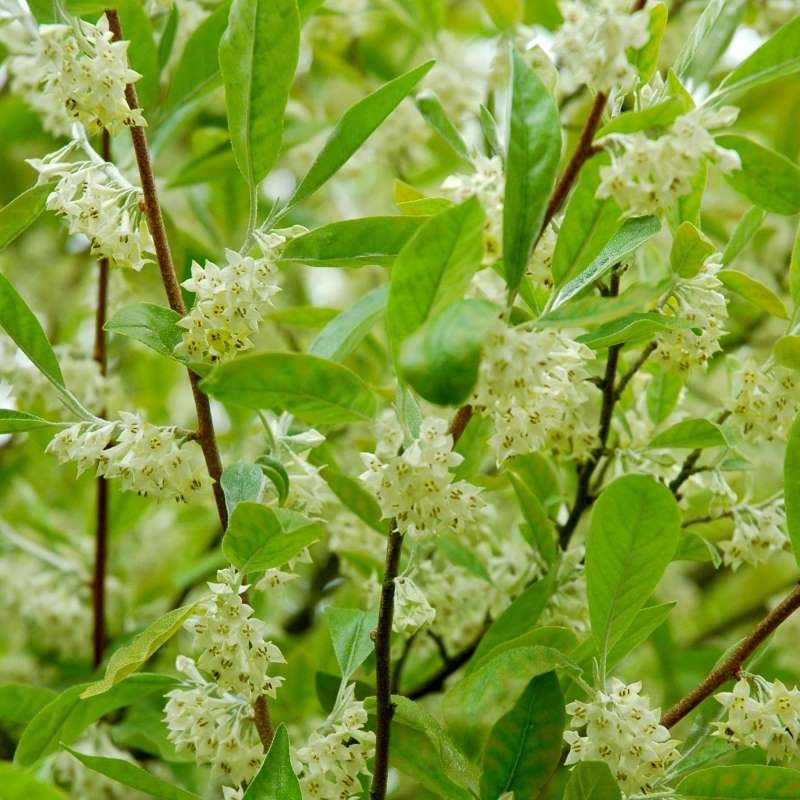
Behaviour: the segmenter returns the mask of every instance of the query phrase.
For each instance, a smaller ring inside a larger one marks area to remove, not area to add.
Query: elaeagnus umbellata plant
[[[795,0],[97,0],[0,0],[0,797],[4,800],[656,800],[798,800],[800,794],[800,464],[800,4]]]

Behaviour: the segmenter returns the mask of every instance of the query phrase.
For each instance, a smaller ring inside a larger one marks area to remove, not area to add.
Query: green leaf
[[[488,332],[498,317],[499,309],[489,301],[466,299],[456,301],[428,321],[403,343],[399,363],[400,374],[424,399],[439,405],[459,405],[468,399],[476,385],[482,347]]]
[[[34,186],[17,196],[0,210],[0,250],[5,249],[39,217],[45,208],[47,198],[53,188],[48,184]]]
[[[46,427],[55,426],[59,425],[59,423],[49,421],[30,413],[13,409],[0,409],[0,434],[21,432],[39,429]]]
[[[667,488],[649,476],[629,475],[616,480],[601,493],[593,509],[586,546],[586,572],[588,603],[593,636],[603,663],[610,650],[628,628],[653,591],[676,550],[681,532],[681,517],[675,498]]]
[[[390,743],[390,761],[394,766],[421,786],[448,800],[474,800],[477,793],[479,776],[476,766],[465,757],[441,723],[421,706],[401,695],[392,695],[392,701],[395,706]],[[371,705],[375,702],[368,700],[366,704]]]
[[[599,199],[595,196],[600,183],[599,171],[609,160],[607,154],[601,154],[589,160],[582,169],[574,189],[568,201],[557,239],[552,264],[552,271],[556,287],[560,287],[569,280],[580,273],[598,256],[617,229],[620,210],[614,199]]]
[[[105,757],[82,753],[70,748],[65,749],[88,768],[116,781],[160,800],[200,800],[200,796],[192,792],[187,791],[158,777],[132,762],[124,759]]]
[[[403,247],[393,268],[386,313],[389,338],[396,356],[403,342],[429,319],[463,296],[483,256],[483,213],[477,198],[472,198],[429,219]]]
[[[501,139],[496,120],[489,109],[481,103],[479,115],[482,132],[488,149],[491,155],[503,158],[505,155],[505,150],[501,143]]]
[[[648,83],[654,75],[658,65],[661,44],[669,16],[667,5],[663,1],[649,7],[649,21],[648,26],[649,38],[647,44],[637,50],[628,50],[627,55],[629,62],[636,67],[642,84]]]
[[[481,3],[497,27],[501,30],[505,30],[511,28],[522,21],[524,10],[524,4],[523,0],[481,0]]]
[[[228,125],[236,164],[249,185],[253,188],[265,177],[276,161],[281,145],[285,109],[298,61],[300,21],[296,0],[233,0],[226,29],[219,43],[219,63],[225,89]]]
[[[16,750],[14,760],[20,766],[31,766],[58,749],[61,744],[71,744],[95,721],[113,710],[131,705],[152,694],[162,694],[176,685],[176,679],[170,676],[144,673],[128,677],[101,695],[81,698],[95,684],[81,684],[71,687],[55,697],[35,714],[25,729]]]
[[[278,412],[287,411],[309,424],[333,424],[362,421],[372,418],[376,409],[376,399],[369,387],[353,372],[340,364],[308,354],[277,352],[269,352],[243,356],[214,368],[201,384],[203,391],[227,403],[256,410],[269,409]]]
[[[346,507],[376,531],[386,535],[388,527],[388,521],[383,519],[381,509],[377,501],[371,493],[365,489],[361,482],[328,465],[319,471],[330,489],[342,503]]]
[[[512,50],[512,91],[508,147],[505,169],[506,176],[503,219],[503,260],[507,283],[510,289],[516,288],[525,272],[534,242],[539,235],[547,203],[557,174],[561,153],[560,115],[551,94],[533,70],[517,51]]]
[[[0,687],[0,722],[4,727],[10,724],[25,724],[43,708],[56,697],[56,693],[50,689],[29,684],[17,683],[2,683]]]
[[[792,299],[796,308],[800,303],[800,225],[798,225],[790,260],[789,275],[789,288]]]
[[[160,617],[135,636],[130,643],[119,648],[113,653],[109,661],[103,678],[89,685],[80,696],[85,699],[105,693],[141,666],[162,646],[178,632],[185,621],[194,611],[195,604],[190,604],[170,611]]]
[[[164,105],[162,119],[186,108],[190,103],[209,91],[220,82],[220,71],[218,57],[219,43],[228,23],[230,0],[224,0],[206,19],[202,21],[189,37],[173,72],[169,90]]]
[[[552,566],[556,562],[558,550],[558,539],[554,524],[550,519],[537,495],[526,483],[522,475],[514,469],[513,461],[507,469],[508,478],[512,484],[525,519],[532,532],[538,550],[547,565]]]
[[[294,520],[290,530],[286,530],[286,523],[273,508],[256,503],[247,501],[238,503],[231,516],[228,527],[222,541],[222,554],[244,574],[283,566],[296,557],[307,547],[320,538],[320,527],[318,523],[301,517],[305,522]]]
[[[153,26],[140,0],[117,0],[116,5],[125,39],[130,42],[127,52],[128,61],[131,68],[140,73],[141,77],[136,83],[137,95],[146,115],[155,101],[159,91],[159,77],[160,73],[158,51],[154,36]]]
[[[777,363],[788,368],[800,371],[800,336],[794,335],[787,335],[779,338],[776,342],[773,349],[773,355]]]
[[[377,615],[373,612],[330,606],[324,611],[334,649],[343,680],[347,681],[373,651],[374,645],[371,635],[377,624]]]
[[[689,79],[698,84],[703,82],[726,48],[737,26],[746,3],[741,0],[711,0],[706,6],[683,44],[673,65],[674,72],[684,83]]]
[[[726,765],[699,770],[684,778],[677,787],[680,797],[686,800],[795,800],[800,794],[800,774],[797,770],[781,767],[758,765]]]
[[[296,205],[319,189],[357,150],[432,68],[434,61],[429,61],[389,82],[348,109],[342,116],[306,175],[297,187],[290,201],[290,205]]]
[[[587,762],[577,763],[571,771],[570,777],[565,789],[563,800],[621,800],[620,789],[607,764],[603,762]]]
[[[471,162],[468,147],[453,123],[449,118],[438,97],[435,93],[429,90],[425,90],[417,94],[415,102],[418,109],[426,121],[431,127],[451,148],[458,156],[467,162]]]
[[[401,216],[364,217],[336,222],[316,228],[291,240],[282,253],[282,261],[318,267],[334,267],[357,268],[372,265],[391,265],[404,245],[417,231],[425,220],[424,216]]]
[[[780,297],[768,287],[746,273],[728,268],[719,271],[716,275],[726,288],[737,293],[767,313],[780,319],[788,319],[789,315]]]
[[[465,669],[465,676],[476,670],[484,658],[500,645],[514,639],[534,627],[545,608],[554,588],[558,565],[554,565],[545,576],[524,590],[503,612],[490,626],[480,641],[476,650]]]
[[[335,361],[342,360],[352,353],[384,313],[387,301],[389,286],[385,284],[365,294],[350,307],[332,319],[323,329],[312,343],[309,349],[310,354]]]
[[[257,465],[240,463],[228,465],[223,471],[220,480],[228,513],[232,514],[238,503],[245,501],[257,501],[260,497],[264,487],[265,478],[261,468]]]
[[[437,546],[445,558],[450,562],[461,567],[490,584],[492,584],[492,580],[482,561],[470,547],[458,536],[449,532],[444,532],[437,535]]]
[[[697,449],[728,446],[727,438],[719,425],[707,419],[684,419],[656,436],[650,441],[648,448],[676,448]]]
[[[646,403],[648,414],[653,423],[659,424],[665,420],[673,411],[678,401],[683,384],[682,376],[659,365],[652,372],[652,377],[647,387],[646,396]]]
[[[771,81],[794,74],[800,69],[800,17],[796,17],[786,24],[724,78],[708,101],[717,105],[729,102],[735,96],[742,92]]]
[[[283,505],[288,498],[290,487],[290,478],[286,469],[279,460],[267,455],[262,455],[255,460],[263,475],[271,482],[278,497],[278,501],[279,505]]]
[[[44,376],[57,387],[64,387],[64,380],[54,352],[37,318],[4,275],[0,275],[0,325],[23,352]]]
[[[289,737],[285,725],[281,723],[277,729],[265,759],[259,771],[248,786],[243,796],[243,800],[302,800],[300,785],[291,765],[291,747]]]
[[[492,728],[499,719],[512,708],[532,678],[569,663],[569,659],[557,650],[549,647],[518,647],[501,652],[461,679],[445,692],[442,702],[442,711],[449,730],[457,744],[469,758],[476,757],[481,753]]]
[[[678,227],[674,234],[672,248],[670,254],[670,263],[673,271],[684,278],[690,278],[696,276],[700,271],[707,258],[716,251],[714,244],[699,230],[690,221],[684,221]]]
[[[513,792],[515,796],[533,797],[547,782],[560,760],[565,716],[563,696],[555,672],[548,672],[532,679],[511,710],[496,723],[492,729],[483,754],[480,800],[495,800],[505,792]]]
[[[559,290],[551,305],[551,311],[556,309],[603,277],[613,266],[629,257],[645,242],[660,232],[661,224],[655,216],[645,216],[626,220],[604,245],[591,262],[578,274]],[[560,232],[558,242],[562,238],[566,218]],[[571,270],[566,276],[574,274]]]
[[[737,191],[750,201],[764,210],[784,215],[792,215],[800,212],[800,168],[793,162],[779,153],[742,136],[734,135],[722,135],[715,138],[717,143],[724,148],[737,152],[741,160],[741,169],[723,173],[726,181]]]
[[[669,98],[647,108],[636,111],[627,111],[615,117],[598,131],[597,138],[611,134],[630,133],[651,128],[660,128],[669,126],[679,116],[684,112],[684,105],[678,98]]]
[[[595,350],[601,350],[616,344],[628,344],[638,342],[652,338],[655,334],[665,330],[688,329],[692,327],[691,322],[675,317],[668,317],[655,312],[644,312],[631,314],[619,319],[601,326],[590,332],[577,337],[577,341],[581,342]]]
[[[148,303],[139,303],[124,307],[115,313],[103,326],[106,331],[132,338],[146,345],[162,355],[175,359],[174,349],[181,341],[184,330],[177,325],[181,318],[178,313],[167,307]]]
[[[50,784],[42,782],[29,772],[21,769],[6,761],[0,761],[0,799],[5,800],[69,800],[68,795]]]
[[[741,253],[759,229],[766,215],[766,211],[754,205],[744,215],[737,225],[731,237],[722,254],[722,266],[727,266]]]
[[[784,491],[787,528],[796,560],[800,565],[800,415],[793,422],[789,435],[784,460]]]
[[[603,297],[588,293],[580,297],[571,298],[563,304],[541,316],[536,323],[538,327],[586,327],[612,321],[649,307],[658,300],[671,285],[671,280],[667,278],[656,284],[645,284],[631,285],[618,296]]]
[[[633,622],[607,654],[607,669],[611,669],[629,653],[649,638],[651,634],[665,622],[669,614],[676,604],[674,601],[661,604],[643,607],[639,610],[634,618]]]

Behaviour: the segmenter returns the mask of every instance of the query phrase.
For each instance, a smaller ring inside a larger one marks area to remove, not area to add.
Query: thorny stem
[[[796,585],[783,601],[764,617],[749,636],[741,642],[727,658],[715,668],[687,695],[679,701],[662,716],[661,723],[665,728],[671,728],[681,720],[726,682],[736,678],[746,661],[765,640],[795,611],[800,607],[800,585]]]
[[[146,134],[144,128],[132,125],[130,131],[144,197],[144,211],[153,241],[158,265],[169,304],[174,311],[182,316],[187,314],[174,266],[163,217],[159,203]],[[199,377],[189,369],[189,375],[198,422],[197,440],[202,450],[209,475],[213,481],[213,490],[219,517],[223,530],[227,527],[227,510],[220,481],[222,466],[217,444],[209,401],[199,388]],[[115,9],[105,11],[114,39],[118,41],[124,39],[119,18]],[[130,108],[139,108],[139,103],[134,84],[128,84],[125,91],[126,99]]]
[[[96,480],[97,491],[96,498],[95,549],[94,566],[91,586],[93,615],[93,666],[97,667],[102,661],[107,638],[105,602],[106,598],[106,575],[108,555],[108,484],[104,477],[98,476]],[[104,327],[107,315],[108,299],[109,261],[106,257],[99,259],[98,270],[98,279],[93,358],[99,367],[100,375],[104,378],[107,373],[107,339]],[[106,163],[111,161],[111,141],[109,132],[105,130],[102,133],[101,154]],[[105,417],[105,410],[100,410],[100,415]]]

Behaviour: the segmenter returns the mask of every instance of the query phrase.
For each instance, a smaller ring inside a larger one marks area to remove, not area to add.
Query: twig
[[[687,695],[679,701],[662,716],[661,724],[668,729],[675,725],[726,682],[736,677],[746,661],[765,640],[796,610],[800,607],[800,585],[795,585],[790,594],[763,619],[746,639],[740,643],[724,661],[714,669]]]
[[[394,705],[391,700],[392,683],[391,678],[391,639],[395,591],[395,579],[398,573],[403,537],[393,520],[387,543],[384,575],[382,583],[378,621],[374,632],[376,665],[376,731],[375,754],[372,784],[370,791],[371,800],[384,800],[387,786],[389,759],[390,728],[394,710]]]
[[[467,663],[477,649],[487,628],[484,628],[476,639],[462,650],[452,656],[448,656],[446,663],[423,683],[411,690],[407,695],[411,700],[416,700],[431,693],[441,691],[447,678]]]
[[[105,607],[106,593],[105,589],[108,553],[108,485],[105,477],[99,476],[96,480],[95,552],[93,574],[91,586],[93,615],[93,631],[92,635],[93,657],[93,666],[97,667],[102,661],[107,639],[106,612]],[[107,316],[109,271],[109,261],[106,257],[99,259],[93,359],[98,365],[100,375],[105,378],[107,371],[107,340],[104,328]],[[101,155],[105,161],[110,162],[112,157],[110,134],[104,129],[101,139]],[[101,416],[105,416],[105,409],[100,409]]]
[[[581,133],[577,147],[566,167],[554,190],[547,207],[542,226],[543,232],[564,202],[581,168],[588,159],[598,151],[593,142],[594,137],[600,123],[607,100],[607,94],[600,92],[596,96],[591,110]]]
[[[690,453],[685,460],[677,476],[668,484],[668,488],[676,497],[680,497],[680,490],[684,483],[693,475],[702,470],[695,467],[703,452],[703,448],[697,448]],[[731,412],[726,410],[719,415],[716,421],[717,424],[721,424],[729,417]]]
[[[657,348],[657,342],[651,342],[643,349],[635,363],[630,367],[628,371],[621,376],[618,382],[615,392],[615,399],[619,399],[630,381]]]
[[[254,716],[254,723],[260,738],[264,752],[267,752],[274,736],[274,729],[265,695],[260,695],[253,704]]]
[[[174,266],[163,217],[159,202],[146,134],[144,128],[132,125],[130,132],[144,196],[144,211],[154,244],[157,262],[169,304],[174,311],[182,316],[187,314]],[[227,528],[227,510],[220,481],[222,466],[218,450],[209,400],[199,389],[199,377],[189,369],[189,375],[198,423],[197,440],[202,450],[209,475],[213,481],[213,490],[219,517],[223,529]],[[114,39],[118,41],[124,39],[118,14],[115,10],[110,9],[105,12]],[[128,84],[125,91],[126,99],[130,108],[139,108],[139,103],[134,84]]]
[[[416,631],[406,640],[400,656],[396,662],[392,674],[391,686],[393,694],[398,694],[403,670],[411,653],[412,647],[417,635]]]
[[[449,432],[453,439],[454,446],[462,436],[473,415],[473,406],[466,404],[458,409],[450,425]]]

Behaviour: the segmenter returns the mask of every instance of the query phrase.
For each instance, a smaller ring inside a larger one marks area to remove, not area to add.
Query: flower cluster
[[[759,368],[754,362],[747,360],[737,372],[733,400],[729,403],[730,423],[737,432],[759,440],[785,439],[800,407],[800,382],[794,370],[775,365],[767,369]]]
[[[46,103],[65,111],[67,116],[83,124],[92,135],[104,130],[115,133],[126,127],[147,125],[140,109],[130,107],[125,96],[125,86],[139,79],[140,74],[129,68],[127,59],[128,41],[114,41],[104,18],[97,26],[74,17],[69,24],[42,25],[26,52],[15,57],[12,70],[15,77],[16,89],[27,98],[37,93],[41,99],[36,106]]]
[[[652,139],[642,132],[609,135],[606,139],[612,154],[611,164],[600,169],[601,182],[597,191],[598,198],[614,197],[626,216],[657,214],[669,208],[679,197],[689,194],[692,189],[692,179],[696,177],[704,161],[709,160],[725,172],[739,169],[741,164],[738,154],[718,145],[708,130],[730,125],[735,121],[738,111],[735,107],[724,107],[718,110],[700,107],[683,114],[658,138]]]
[[[120,478],[124,489],[158,497],[169,497],[185,503],[192,496],[207,489],[211,483],[197,449],[185,449],[176,430],[171,427],[158,427],[146,422],[139,414],[121,411],[119,421],[82,422],[71,425],[58,433],[47,446],[47,451],[55,454],[61,464],[70,461],[76,462],[79,474],[90,468],[96,468],[96,474],[110,479]]]
[[[725,719],[715,722],[714,734],[739,747],[760,747],[765,751],[769,760],[786,760],[798,756],[798,737],[800,733],[800,690],[796,687],[789,689],[780,681],[770,682],[759,676],[743,676],[736,683],[732,691],[719,693],[715,696],[727,713]]]
[[[589,379],[588,365],[594,358],[593,351],[556,330],[527,330],[510,327],[499,321],[486,339],[477,385],[471,402],[477,410],[488,415],[494,423],[494,434],[491,440],[499,462],[512,455],[544,450],[559,454],[571,454],[577,457],[589,451],[595,444],[595,425],[584,418],[587,405],[599,395],[597,388]]]
[[[473,196],[478,198],[486,215],[484,225],[484,264],[493,264],[502,256],[502,225],[505,183],[502,160],[497,156],[477,156],[474,161],[474,173],[468,175],[460,174],[449,175],[440,186],[446,196],[457,202],[462,202]]]
[[[245,256],[231,250],[225,250],[226,264],[221,267],[207,260],[203,267],[196,263],[191,264],[191,277],[181,285],[195,295],[195,301],[188,314],[177,324],[186,330],[176,352],[194,361],[217,362],[231,359],[238,353],[253,346],[252,336],[257,333],[265,314],[272,304],[272,297],[280,290],[276,282],[275,259],[279,248],[285,241],[285,237],[274,233],[270,239],[278,239],[264,246],[264,256],[260,258]]]
[[[347,684],[340,692],[334,707],[323,725],[311,735],[306,745],[296,749],[293,755],[293,766],[299,780],[303,797],[316,800],[351,800],[362,796],[362,788],[358,779],[359,775],[369,775],[367,763],[374,753],[375,734],[365,729],[368,718],[363,702],[355,699],[354,684]]]
[[[733,534],[730,540],[720,542],[719,547],[723,554],[723,562],[735,570],[743,563],[754,565],[762,564],[776,553],[782,551],[789,543],[786,527],[786,517],[782,497],[765,505],[743,505],[732,511],[734,526]]]
[[[590,4],[578,0],[559,3],[564,22],[557,32],[554,42],[554,49],[565,71],[562,77],[562,86],[566,92],[572,92],[584,83],[598,92],[610,93],[615,90],[624,94],[634,88],[638,77],[636,67],[629,62],[628,52],[645,46],[649,39],[649,11],[641,10],[631,13],[631,0],[603,0]]]
[[[60,345],[54,348],[66,386],[70,387],[83,405],[95,414],[108,407],[118,388],[117,381],[112,377],[104,376],[97,361],[85,355],[75,352],[71,348]],[[7,344],[6,340],[0,338],[0,381],[8,381],[13,388],[13,395],[18,406],[27,409],[40,406],[53,414],[60,412],[63,408],[52,388],[52,384],[32,365],[17,361],[16,348]]]
[[[67,554],[47,553],[50,563],[46,563],[25,553],[13,553],[3,558],[3,569],[0,578],[0,586],[4,599],[4,627],[12,616],[23,623],[25,639],[30,641],[39,650],[46,653],[57,653],[67,658],[82,659],[88,656],[92,627],[91,598],[89,580],[89,571],[84,564]]]
[[[142,211],[143,197],[141,190],[129,183],[114,165],[102,160],[84,143],[73,142],[42,159],[31,159],[27,162],[39,173],[38,184],[45,184],[56,178],[57,183],[47,199],[47,208],[66,218],[71,233],[83,235],[89,240],[92,254],[108,258],[116,265],[140,270],[147,261],[143,252],[152,249],[152,244]],[[90,155],[88,159],[74,160],[70,158],[80,146]]]
[[[693,368],[705,368],[711,356],[720,350],[720,338],[724,332],[724,324],[728,316],[726,299],[722,292],[722,285],[716,274],[719,270],[719,262],[713,256],[706,261],[701,270],[696,276],[679,280],[673,288],[665,307],[674,317],[689,322],[691,327],[670,329],[659,333],[656,338],[657,346],[656,352],[666,366],[681,373],[687,373]]]
[[[407,637],[414,634],[422,628],[431,624],[436,616],[436,611],[431,605],[422,590],[410,577],[397,577],[395,581],[395,602],[393,620],[393,631]]]
[[[253,719],[253,708],[246,699],[224,691],[214,682],[207,679],[200,673],[192,659],[178,655],[175,667],[185,676],[180,687],[167,693],[168,702],[165,707],[165,718],[169,738],[179,752],[191,754],[199,764],[211,764],[213,776],[224,783],[236,786],[252,779],[260,767],[264,754]]]
[[[267,695],[273,697],[283,682],[282,678],[266,674],[271,664],[286,663],[280,649],[265,637],[266,625],[253,616],[253,609],[241,599],[248,586],[241,585],[239,574],[232,568],[217,572],[217,581],[208,584],[212,594],[210,599],[200,604],[198,613],[188,619],[185,627],[194,634],[192,649],[200,654],[196,660],[198,667],[211,676],[223,692],[230,692],[246,698],[252,703],[260,696]]]
[[[179,656],[175,666],[186,678],[182,685],[168,693],[165,714],[170,739],[180,751],[192,753],[199,764],[211,763],[213,774],[227,784],[237,787],[254,776],[263,760],[263,750],[254,721],[253,703],[261,696],[274,697],[283,681],[282,677],[267,674],[272,664],[286,663],[280,649],[265,637],[266,625],[253,617],[253,610],[241,597],[248,587],[241,584],[241,577],[235,569],[231,568],[217,572],[217,582],[208,583],[212,596],[200,604],[198,613],[188,619],[184,627],[194,634],[192,648],[198,655],[196,659]]]
[[[482,505],[478,488],[463,480],[454,481],[450,469],[463,462],[463,457],[452,450],[453,441],[444,420],[430,417],[422,422],[418,438],[399,454],[398,429],[389,430],[388,441],[379,441],[375,454],[362,453],[362,459],[367,469],[359,477],[378,499],[384,518],[394,518],[400,533],[414,535],[437,534],[441,529],[460,533],[473,521],[475,513]]]
[[[571,730],[564,731],[564,739],[571,747],[565,763],[569,765],[582,761],[602,761],[607,763],[625,795],[643,794],[652,791],[664,777],[669,766],[678,756],[677,741],[670,738],[669,731],[660,724],[660,709],[651,709],[648,698],[640,695],[641,683],[627,684],[612,678],[610,690],[597,692],[589,702],[576,701],[567,705],[566,711],[571,717]],[[585,728],[585,735],[581,736],[577,729]]]

